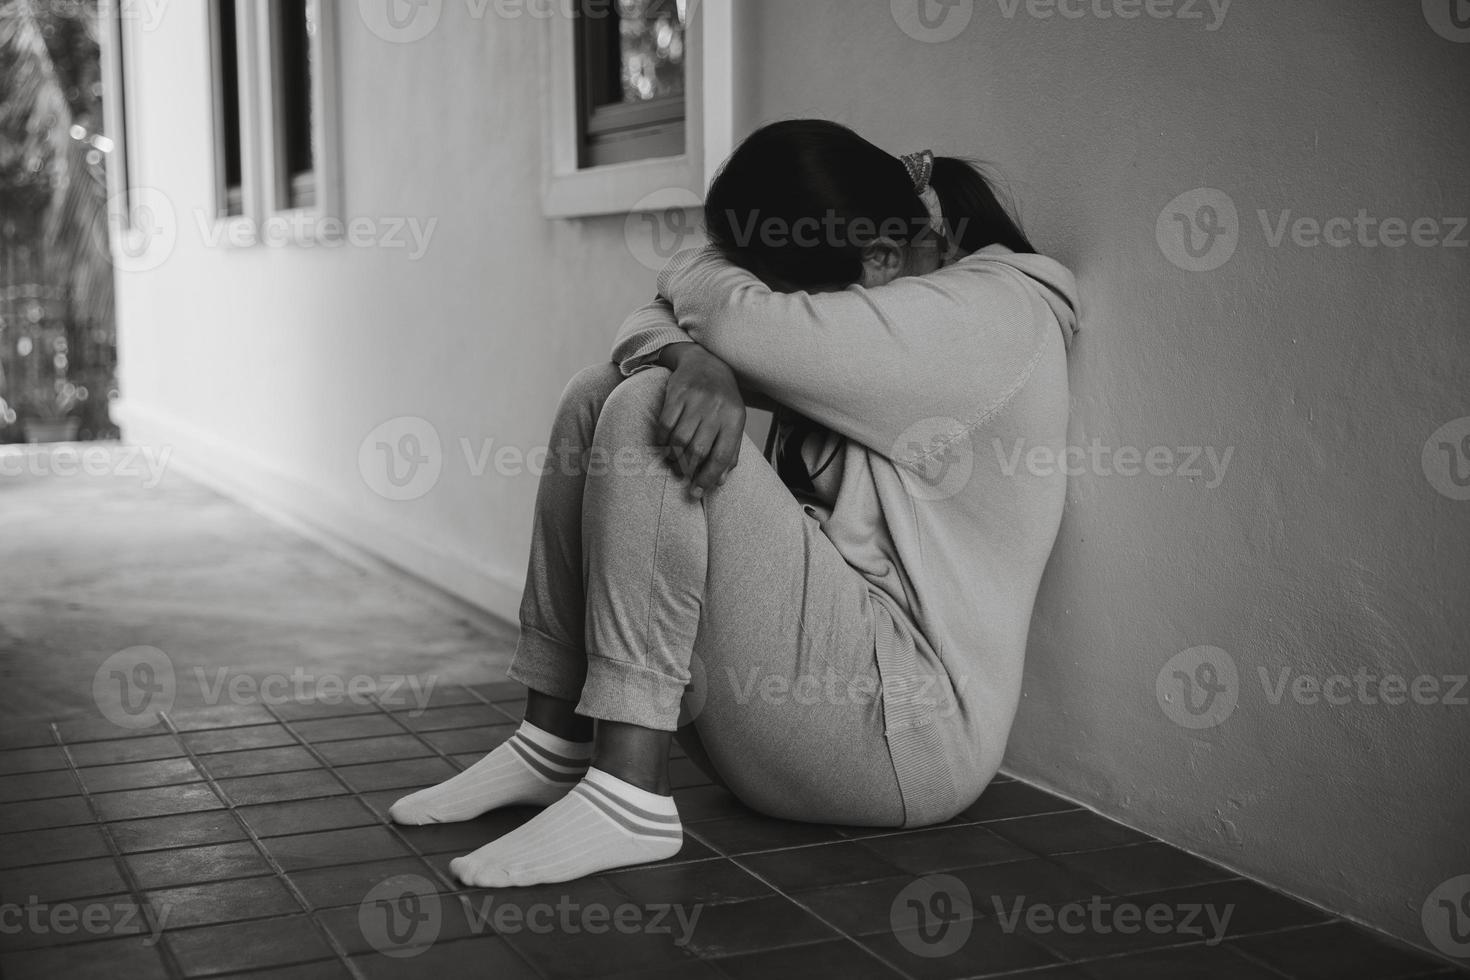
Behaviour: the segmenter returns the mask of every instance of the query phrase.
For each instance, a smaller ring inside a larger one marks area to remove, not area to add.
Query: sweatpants
[[[655,436],[669,371],[654,366],[626,378],[611,363],[579,372],[561,396],[538,489],[528,574],[519,614],[521,635],[509,675],[535,691],[576,702],[580,715],[678,733],[689,754],[751,809],[785,819],[870,826],[904,826],[929,806],[904,799],[885,731],[884,691],[875,646],[879,630],[894,630],[893,617],[790,493],[747,436],[726,484],[696,500]]]

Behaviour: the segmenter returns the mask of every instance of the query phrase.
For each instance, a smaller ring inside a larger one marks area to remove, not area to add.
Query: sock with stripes
[[[463,883],[472,887],[507,887],[563,882],[610,869],[662,860],[678,854],[682,845],[682,829],[673,799],[649,792],[593,767],[571,792],[518,829],[451,863],[450,870]]]
[[[585,776],[592,751],[592,742],[572,742],[546,732],[524,720],[511,738],[466,770],[441,783],[398,800],[390,809],[390,818],[398,824],[417,825],[465,821],[497,808],[515,805],[550,805],[563,797]]]

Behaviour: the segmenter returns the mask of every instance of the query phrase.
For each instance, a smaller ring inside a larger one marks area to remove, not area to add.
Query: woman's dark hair
[[[709,239],[735,262],[760,276],[804,288],[850,284],[861,279],[863,247],[880,233],[906,245],[928,224],[929,214],[903,162],[842,125],[821,119],[778,122],[756,131],[739,146],[712,183],[704,210]],[[936,158],[931,183],[941,202],[949,238],[967,254],[996,242],[1023,254],[1037,251],[998,197],[989,179],[965,159]]]

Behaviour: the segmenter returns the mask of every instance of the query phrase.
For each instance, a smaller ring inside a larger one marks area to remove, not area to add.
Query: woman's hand
[[[694,342],[670,344],[660,352],[659,363],[673,372],[666,389],[664,406],[659,419],[659,437],[670,449],[672,459],[690,482],[690,492],[697,500],[724,483],[729,472],[737,465],[746,421],[746,407],[733,371],[721,360]]]

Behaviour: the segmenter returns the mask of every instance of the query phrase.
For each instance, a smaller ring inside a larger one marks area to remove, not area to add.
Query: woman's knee
[[[667,383],[672,374],[667,369],[655,366],[638,372],[626,378],[606,397],[598,423],[597,439],[601,442],[652,444],[654,437],[654,423],[662,410]]]
[[[578,372],[565,387],[560,402],[562,409],[582,410],[590,406],[594,415],[599,412],[607,399],[623,379],[619,367],[611,363],[593,365]]]

